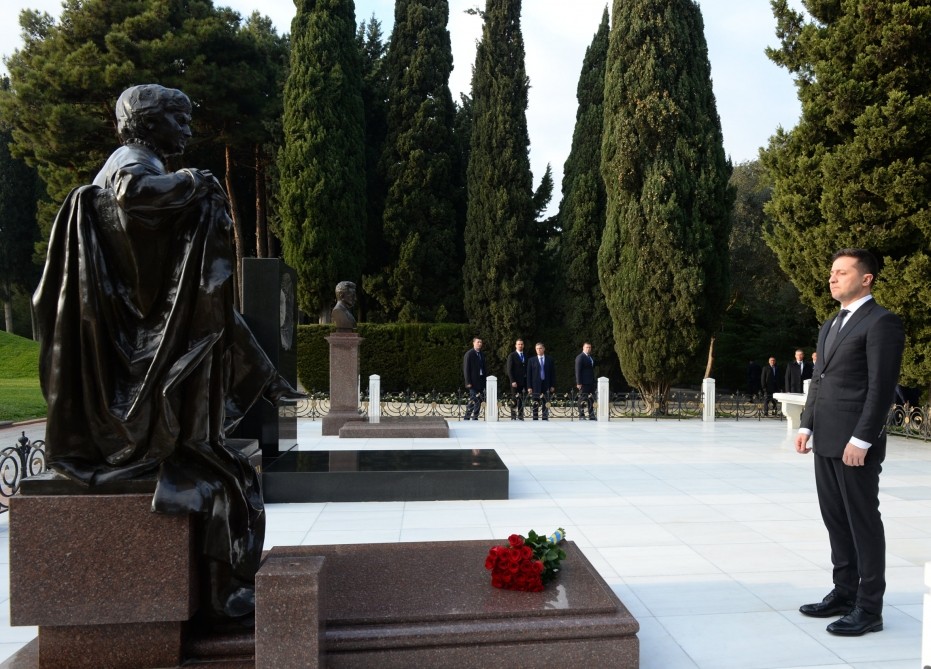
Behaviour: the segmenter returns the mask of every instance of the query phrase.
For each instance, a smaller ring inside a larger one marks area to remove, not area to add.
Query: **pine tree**
[[[558,224],[562,231],[562,241],[559,262],[562,268],[565,320],[573,341],[581,347],[582,341],[590,341],[600,361],[599,373],[616,378],[620,373],[613,341],[611,320],[599,281],[597,259],[606,217],[606,194],[600,170],[604,112],[604,87],[610,23],[606,6],[599,27],[586,51],[577,87],[578,108],[570,153],[564,166]]]
[[[389,251],[387,274],[387,293],[384,297],[391,318],[403,322],[443,321],[462,302],[460,273],[461,259],[457,257],[455,191],[456,148],[454,136],[455,110],[447,83],[453,66],[450,37],[447,28],[449,10],[447,0],[398,0],[387,61],[388,81],[387,137],[382,162],[388,188],[384,211],[384,232]]]
[[[282,242],[285,260],[297,271],[299,304],[304,311],[327,322],[334,300],[334,288],[341,279],[360,283],[363,258],[366,208],[365,189],[364,116],[362,98],[361,60],[355,37],[354,4],[352,0],[300,0],[292,23],[290,72],[285,86],[283,127],[284,143],[279,155],[279,200],[283,237]]]
[[[802,111],[798,125],[790,131],[778,130],[762,157],[774,180],[774,194],[767,211],[776,222],[767,240],[807,305],[813,306],[820,320],[837,310],[826,286],[830,257],[838,248],[855,246],[870,249],[885,262],[874,290],[877,300],[904,318],[907,337],[902,369],[903,384],[927,386],[931,373],[931,256],[931,82],[931,7],[926,0],[878,0],[868,3],[806,2],[812,21],[790,8],[785,0],[772,2],[782,47],[767,51],[771,59],[795,75]]]
[[[526,120],[529,82],[525,72],[523,40],[520,27],[521,2],[517,0],[487,0],[481,39],[478,46],[472,81],[472,129],[467,177],[468,202],[465,236],[465,260],[463,272],[466,311],[475,331],[489,342],[488,348],[503,358],[510,349],[515,337],[530,333],[535,323],[533,296],[537,259],[527,249],[534,221],[533,188],[528,154],[529,142]]]
[[[729,216],[730,199],[727,182],[731,169],[724,155],[720,123],[716,110],[700,10],[693,0],[615,0],[606,71],[602,172],[607,194],[607,218],[599,255],[599,276],[614,328],[615,344],[626,380],[639,388],[651,409],[662,413],[671,385],[695,369],[722,314],[727,293]]]

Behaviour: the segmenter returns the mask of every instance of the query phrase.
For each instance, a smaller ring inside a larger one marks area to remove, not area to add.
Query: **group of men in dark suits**
[[[804,361],[804,353],[803,349],[796,349],[795,354],[795,360],[786,367],[782,375],[775,358],[771,356],[768,360],[768,364],[760,370],[759,379],[760,389],[763,395],[763,406],[764,416],[768,415],[771,409],[776,416],[778,404],[773,396],[776,392],[803,393],[804,381],[812,378],[816,353],[812,354],[813,362]],[[755,364],[751,360],[751,365]]]
[[[555,389],[555,363],[552,357],[546,355],[545,345],[540,341],[535,344],[535,355],[527,355],[524,351],[524,339],[516,339],[515,350],[510,353],[506,362],[506,370],[513,398],[511,406],[511,420],[524,420],[524,403],[526,394],[530,401],[532,419],[548,421],[549,417],[549,404]],[[477,420],[486,385],[486,376],[484,356],[481,352],[482,340],[476,337],[473,341],[473,348],[466,352],[463,359],[463,372],[465,385],[469,392],[469,400],[466,407],[464,420]],[[596,420],[594,412],[595,375],[594,370],[597,363],[591,354],[591,343],[585,342],[581,353],[577,357],[575,363],[576,386],[579,394],[579,418],[584,420],[586,408],[589,420]]]

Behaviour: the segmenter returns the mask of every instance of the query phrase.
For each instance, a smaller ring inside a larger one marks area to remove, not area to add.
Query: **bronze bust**
[[[336,285],[336,291],[337,302],[332,311],[331,318],[332,322],[336,325],[337,330],[354,330],[356,325],[356,321],[351,311],[356,301],[356,287],[355,283],[348,281],[343,281]]]

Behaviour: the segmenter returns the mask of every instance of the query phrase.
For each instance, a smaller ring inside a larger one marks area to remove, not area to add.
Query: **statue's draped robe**
[[[132,478],[157,470],[157,485],[152,509],[167,513],[197,513],[205,519],[203,548],[209,563],[210,578],[221,583],[210,591],[209,605],[216,615],[237,616],[248,612],[248,601],[264,538],[264,510],[257,475],[243,456],[225,445],[224,435],[278,374],[233,306],[233,263],[226,198],[218,184],[197,187],[203,178],[187,170],[167,174],[160,158],[146,147],[132,144],[115,151],[91,186],[78,187],[68,196],[55,221],[49,242],[47,265],[33,301],[41,343],[40,378],[48,404],[46,447],[50,468],[88,484]]]

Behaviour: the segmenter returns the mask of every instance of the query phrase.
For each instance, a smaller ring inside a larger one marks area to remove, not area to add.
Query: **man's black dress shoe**
[[[857,606],[848,614],[836,621],[828,625],[826,629],[831,634],[843,636],[860,636],[869,632],[877,632],[883,630],[883,620],[881,614],[872,614]]]
[[[825,617],[844,616],[853,611],[856,603],[852,600],[844,598],[838,595],[834,589],[819,603],[815,603],[802,605],[799,610],[803,614],[812,617]]]

